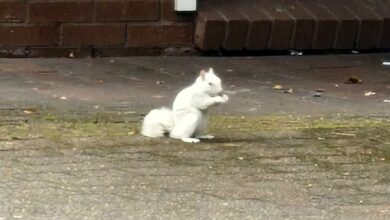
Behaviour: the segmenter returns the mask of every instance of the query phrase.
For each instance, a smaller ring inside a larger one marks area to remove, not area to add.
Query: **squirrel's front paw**
[[[221,104],[222,103],[226,103],[228,100],[228,96],[226,95],[222,95],[224,96],[219,96],[215,97],[215,103]]]
[[[224,100],[224,102],[226,102],[230,99],[229,98],[225,93],[222,97]]]

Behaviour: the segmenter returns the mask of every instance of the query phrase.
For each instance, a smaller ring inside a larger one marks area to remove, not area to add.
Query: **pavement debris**
[[[318,92],[317,92],[313,94],[313,97],[322,97],[322,93]]]
[[[282,90],[283,88],[281,85],[277,84],[273,86],[273,89],[278,90]]]
[[[351,78],[350,76],[347,80],[347,81],[344,82],[347,84],[359,84],[363,83],[363,80],[353,76]]]
[[[283,91],[285,92],[283,93],[292,94],[293,93],[293,89],[291,88]]]
[[[376,95],[376,92],[371,91],[367,91],[363,94],[366,96],[371,96]]]
[[[290,55],[295,56],[302,56],[303,54],[303,52],[301,51],[291,50],[290,53]]]

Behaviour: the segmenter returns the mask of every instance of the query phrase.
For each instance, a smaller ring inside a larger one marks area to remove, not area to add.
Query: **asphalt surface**
[[[0,219],[390,219],[390,100],[390,66],[382,65],[383,61],[390,61],[390,54],[358,55],[243,57],[236,58],[194,57],[147,57],[92,59],[0,59]],[[216,107],[212,112],[210,132],[216,135],[216,139],[193,145],[166,138],[151,139],[140,136],[138,129],[143,116],[152,108],[171,105],[176,93],[193,81],[200,69],[213,67],[223,81],[226,92],[230,97],[229,103]]]

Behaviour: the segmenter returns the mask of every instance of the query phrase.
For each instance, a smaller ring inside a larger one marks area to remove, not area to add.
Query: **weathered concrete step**
[[[239,1],[231,0],[208,0],[200,2],[200,7],[196,23],[195,43],[201,50],[210,51],[223,49],[232,51],[249,50],[280,50],[295,49],[306,50],[311,49],[315,50],[330,49],[390,49],[390,0],[361,0],[357,1],[343,0],[243,0]]]

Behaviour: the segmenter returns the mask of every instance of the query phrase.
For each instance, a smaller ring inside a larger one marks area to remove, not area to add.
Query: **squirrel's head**
[[[213,68],[209,68],[208,72],[202,69],[199,74],[198,79],[197,77],[196,83],[202,90],[204,92],[212,96],[216,96],[217,95],[223,91],[221,79],[215,74]]]

